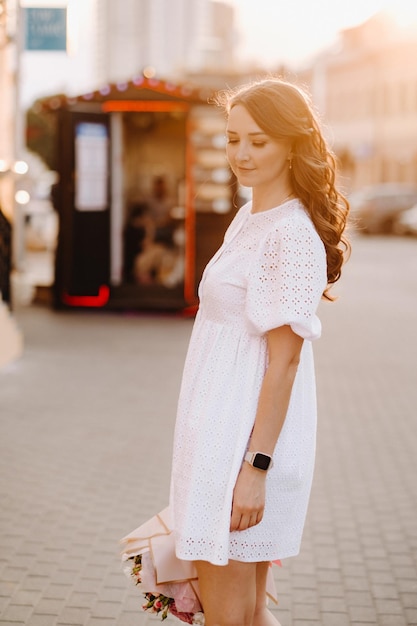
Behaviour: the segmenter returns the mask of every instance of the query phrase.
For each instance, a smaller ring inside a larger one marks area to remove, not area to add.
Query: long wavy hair
[[[327,275],[328,285],[323,295],[328,300],[334,299],[328,292],[329,286],[340,278],[342,266],[350,251],[350,243],[344,234],[349,211],[349,202],[336,188],[336,160],[323,135],[318,118],[308,94],[292,83],[276,78],[268,78],[233,89],[220,91],[214,101],[228,113],[237,104],[243,105],[257,124],[268,136],[278,141],[289,140],[291,145],[291,161],[290,178],[294,194],[299,198],[305,207],[325,247],[327,259]]]

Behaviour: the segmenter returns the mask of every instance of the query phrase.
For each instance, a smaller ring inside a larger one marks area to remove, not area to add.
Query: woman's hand
[[[265,488],[266,472],[254,468],[249,464],[244,462],[238,476],[234,490],[233,497],[230,531],[245,530],[259,523],[262,519],[264,511],[265,499]]]

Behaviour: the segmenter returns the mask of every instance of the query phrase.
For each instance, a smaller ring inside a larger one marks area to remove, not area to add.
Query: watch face
[[[266,471],[269,467],[271,462],[271,458],[268,456],[261,453],[257,453],[255,456],[253,463],[253,467]]]

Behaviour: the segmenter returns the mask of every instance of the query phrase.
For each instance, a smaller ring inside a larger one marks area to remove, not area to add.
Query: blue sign
[[[66,8],[36,8],[28,7],[24,9],[25,21],[25,50],[52,51],[66,51]]]

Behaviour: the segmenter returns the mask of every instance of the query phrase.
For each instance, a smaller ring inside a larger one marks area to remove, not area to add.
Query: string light
[[[22,175],[27,173],[29,168],[27,163],[25,161],[19,160],[14,163],[12,169],[14,173]]]
[[[29,203],[30,199],[30,194],[25,190],[18,190],[15,195],[15,200],[18,204],[23,205],[25,205]]]
[[[154,67],[152,66],[146,66],[143,70],[143,74],[145,77],[149,79],[155,77],[156,73],[156,71]]]

